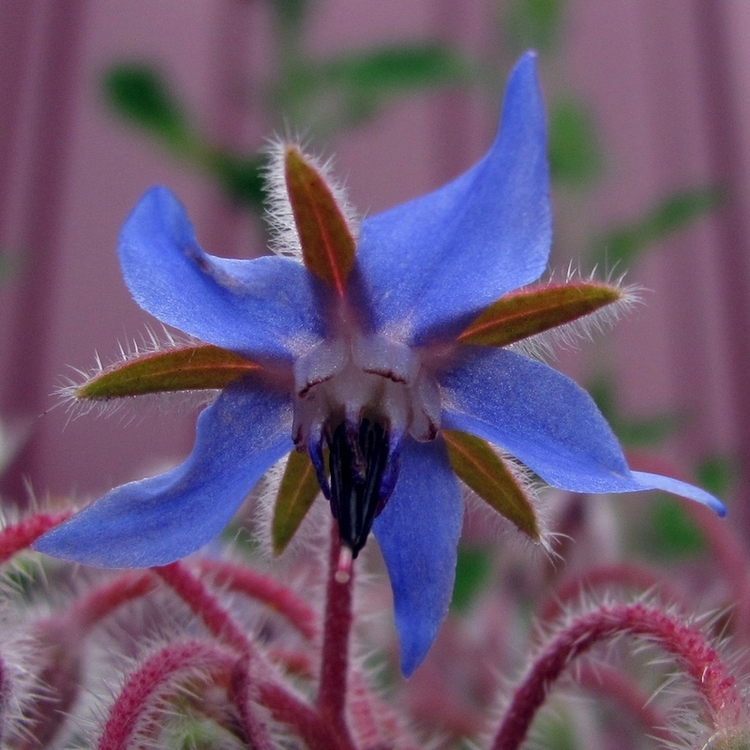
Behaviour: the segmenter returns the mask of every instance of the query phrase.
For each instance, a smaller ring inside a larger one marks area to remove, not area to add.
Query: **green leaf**
[[[315,470],[307,453],[292,451],[289,456],[285,470],[280,484],[272,520],[272,537],[274,555],[281,554],[293,537],[320,490]]]
[[[447,446],[449,459],[452,469],[460,479],[495,510],[514,524],[521,531],[535,541],[540,540],[540,533],[534,508],[520,483],[498,455],[484,440],[464,432],[453,430],[442,430],[442,434]]]
[[[489,578],[492,568],[492,558],[488,551],[479,547],[469,546],[461,544],[458,549],[456,574],[451,604],[451,610],[465,614],[481,592]]]
[[[358,124],[371,118],[386,104],[396,97],[435,88],[465,83],[477,75],[474,67],[460,54],[440,44],[419,42],[383,46],[361,51],[346,53],[320,62],[308,61],[298,64],[288,74],[275,94],[276,107],[287,113],[292,112],[297,119],[304,118],[306,124],[318,117],[329,129]]]
[[[615,266],[627,268],[644,250],[714,211],[724,202],[724,192],[719,188],[712,186],[679,191],[663,200],[641,218],[633,222],[611,229],[593,243],[591,254],[593,262],[611,268]]]
[[[552,284],[507,295],[489,306],[462,332],[458,339],[462,343],[488,346],[503,347],[528,337],[576,320],[621,299],[623,295],[619,288],[605,283],[589,282],[572,282],[564,284]]]
[[[507,41],[516,54],[529,48],[534,48],[544,51],[550,51],[555,47],[558,41],[564,12],[564,0],[509,0],[503,19],[503,27],[506,33]]]
[[[74,391],[77,399],[102,400],[164,392],[202,389],[221,389],[234,380],[250,372],[259,370],[259,366],[233,352],[211,345],[199,345],[146,354],[119,364],[93,377]]]
[[[602,159],[597,140],[596,128],[588,111],[582,103],[572,98],[568,98],[551,104],[549,118],[549,134],[548,149],[551,177],[556,182],[577,186],[585,186],[598,176],[601,170]]]
[[[150,131],[154,134],[174,143],[187,139],[188,128],[182,107],[173,94],[164,78],[154,67],[144,63],[119,63],[106,70],[101,83],[106,102],[120,115],[129,121]]]
[[[459,82],[469,74],[469,67],[465,60],[446,46],[436,43],[413,43],[411,44],[389,45],[342,55],[328,60],[320,66],[318,72],[321,82],[347,87],[360,94],[366,93],[370,95],[379,94],[387,90],[409,91]]]

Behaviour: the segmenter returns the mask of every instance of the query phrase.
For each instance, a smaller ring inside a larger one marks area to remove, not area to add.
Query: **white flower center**
[[[434,440],[440,425],[440,395],[436,380],[422,365],[418,352],[382,336],[358,335],[354,337],[341,337],[322,343],[296,361],[294,368],[295,384],[293,438],[299,449],[308,449],[311,441],[319,441],[326,431],[330,432],[343,421],[359,424],[364,418],[374,421],[399,439],[408,434],[420,441]]]

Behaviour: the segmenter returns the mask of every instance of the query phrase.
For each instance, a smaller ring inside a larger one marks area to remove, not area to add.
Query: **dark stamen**
[[[381,484],[389,453],[388,432],[378,423],[363,419],[359,425],[345,421],[338,426],[328,440],[330,452],[329,460],[331,479],[331,506],[333,514],[338,521],[341,543],[350,548],[355,559],[366,541],[376,515],[382,508],[388,498],[381,498]]]

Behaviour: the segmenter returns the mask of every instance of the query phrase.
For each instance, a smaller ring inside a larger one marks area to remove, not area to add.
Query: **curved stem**
[[[598,642],[605,641],[627,634],[645,636],[674,656],[680,666],[691,678],[707,705],[714,728],[719,722],[731,726],[737,723],[741,712],[741,700],[737,683],[699,629],[686,625],[677,618],[656,608],[639,604],[629,605],[602,606],[577,618],[554,637],[535,661],[526,677],[515,693],[492,746],[492,750],[517,750],[522,744],[537,711],[545,701],[553,683],[572,662]]]
[[[345,719],[349,658],[349,638],[352,622],[352,608],[353,574],[343,578],[338,576],[341,547],[337,523],[332,523],[323,642],[321,670],[317,705],[319,713],[332,724],[349,746],[354,747]]]
[[[230,645],[241,653],[251,654],[253,649],[249,639],[227,611],[222,608],[216,599],[206,588],[201,580],[192,574],[190,570],[182,563],[178,561],[167,565],[152,568],[180,597],[202,621],[212,635]]]

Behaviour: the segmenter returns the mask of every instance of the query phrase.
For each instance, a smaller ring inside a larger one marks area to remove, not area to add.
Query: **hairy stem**
[[[210,632],[217,638],[223,641],[242,653],[250,654],[252,650],[250,641],[240,627],[225,609],[221,607],[215,597],[207,590],[202,581],[192,574],[187,567],[178,561],[167,565],[153,568],[154,572],[162,578],[183,600],[201,620]]]
[[[640,604],[627,605],[602,606],[577,618],[554,637],[533,664],[526,677],[515,693],[492,746],[492,750],[517,750],[524,740],[536,712],[545,701],[553,683],[574,660],[597,643],[628,634],[647,637],[672,655],[681,667],[693,680],[698,691],[706,702],[710,719],[715,728],[718,723],[736,724],[740,716],[741,700],[736,681],[727,670],[715,649],[710,646],[701,630],[685,624],[673,616],[658,609]]]
[[[332,724],[350,746],[353,745],[346,722],[345,716],[349,659],[349,638],[352,622],[353,574],[346,577],[343,582],[337,575],[341,551],[338,527],[334,522],[331,528],[331,539],[325,613],[321,670],[317,704],[320,715]]]

